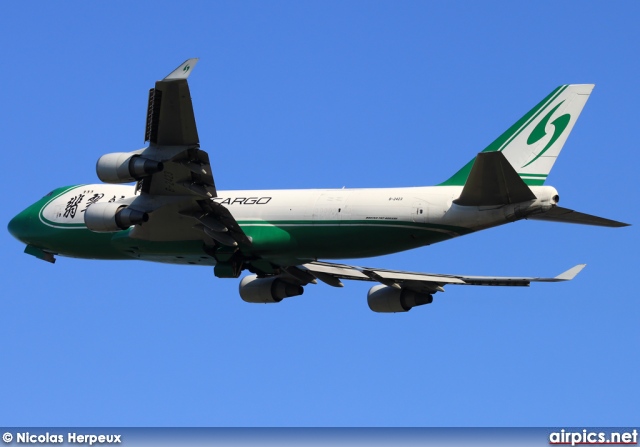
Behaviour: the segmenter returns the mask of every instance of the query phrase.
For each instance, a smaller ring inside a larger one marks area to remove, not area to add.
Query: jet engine
[[[84,217],[85,224],[89,230],[96,232],[115,232],[127,229],[133,225],[140,224],[148,221],[149,217],[147,213],[130,208],[120,203],[114,202],[106,203],[94,203],[86,209]]]
[[[242,279],[239,286],[239,292],[241,297],[245,302],[254,303],[276,303],[281,301],[285,298],[302,295],[304,291],[302,286],[287,282],[277,277],[259,278],[255,275],[249,275]]]
[[[101,181],[108,183],[127,183],[139,180],[144,177],[162,171],[164,167],[162,162],[146,159],[135,153],[118,152],[106,154],[99,158],[96,165],[96,172]]]
[[[433,300],[432,295],[420,293],[407,289],[398,289],[381,285],[372,287],[369,291],[367,299],[369,307],[372,311],[381,313],[406,312],[412,308],[419,305],[430,304]]]

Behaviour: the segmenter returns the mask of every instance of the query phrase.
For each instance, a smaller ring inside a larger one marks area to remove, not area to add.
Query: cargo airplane
[[[405,312],[416,306],[432,303],[433,295],[450,285],[528,286],[532,282],[554,282],[571,280],[585,267],[582,263],[553,278],[527,277],[493,277],[409,272],[325,262],[331,260],[372,257],[417,248],[522,219],[620,227],[626,224],[558,207],[559,195],[555,188],[543,185],[594,85],[561,85],[451,177],[437,186],[392,188],[283,190],[217,190],[207,152],[201,151],[187,79],[199,59],[189,59],[159,82],[149,91],[144,148],[131,152],[108,153],[98,159],[96,169],[102,183],[57,188],[10,220],[9,233],[26,244],[25,253],[53,263],[56,255],[92,259],[133,259],[169,263],[213,266],[215,277],[238,278],[245,269],[251,273],[240,281],[239,292],[243,300],[252,303],[274,303],[303,293],[303,287],[318,281],[340,288],[344,279],[378,283],[368,291],[368,306],[375,312]]]

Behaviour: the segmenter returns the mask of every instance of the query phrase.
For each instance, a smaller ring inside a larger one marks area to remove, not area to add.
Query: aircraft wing
[[[297,267],[307,272],[314,277],[330,285],[342,287],[341,279],[377,282],[390,287],[409,289],[419,293],[434,293],[438,291],[444,291],[443,287],[450,284],[461,285],[508,286],[527,286],[532,282],[556,282],[572,280],[587,264],[579,264],[555,277],[551,278],[531,277],[502,277],[455,275],[411,272],[345,265],[323,262],[310,262]]]
[[[187,60],[163,79],[156,82],[149,94],[144,140],[149,142],[149,146],[138,154],[141,158],[161,163],[161,170],[143,178],[138,184],[139,196],[130,204],[131,208],[148,213],[149,221],[132,229],[130,236],[134,238],[158,241],[165,240],[204,240],[206,245],[212,246],[221,245],[234,247],[240,244],[250,245],[251,243],[231,214],[224,206],[211,201],[217,194],[208,154],[200,149],[198,135],[190,92],[187,79],[199,59],[195,58]]]

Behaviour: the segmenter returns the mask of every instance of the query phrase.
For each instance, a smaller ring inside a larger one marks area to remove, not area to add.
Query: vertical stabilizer
[[[518,174],[527,185],[543,185],[565,142],[584,106],[594,86],[593,84],[562,85],[557,88],[481,152],[501,152],[513,167]],[[474,158],[455,174],[440,185],[464,185],[468,177],[475,160]]]

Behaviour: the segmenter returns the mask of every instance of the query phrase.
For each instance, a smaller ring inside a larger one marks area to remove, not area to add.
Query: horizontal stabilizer
[[[477,155],[461,194],[459,198],[454,201],[457,205],[468,206],[496,206],[533,200],[537,198],[501,152],[485,152]]]
[[[565,208],[556,206],[544,213],[526,217],[529,219],[541,220],[565,223],[610,227],[620,227],[629,226],[629,224],[591,215]]]

